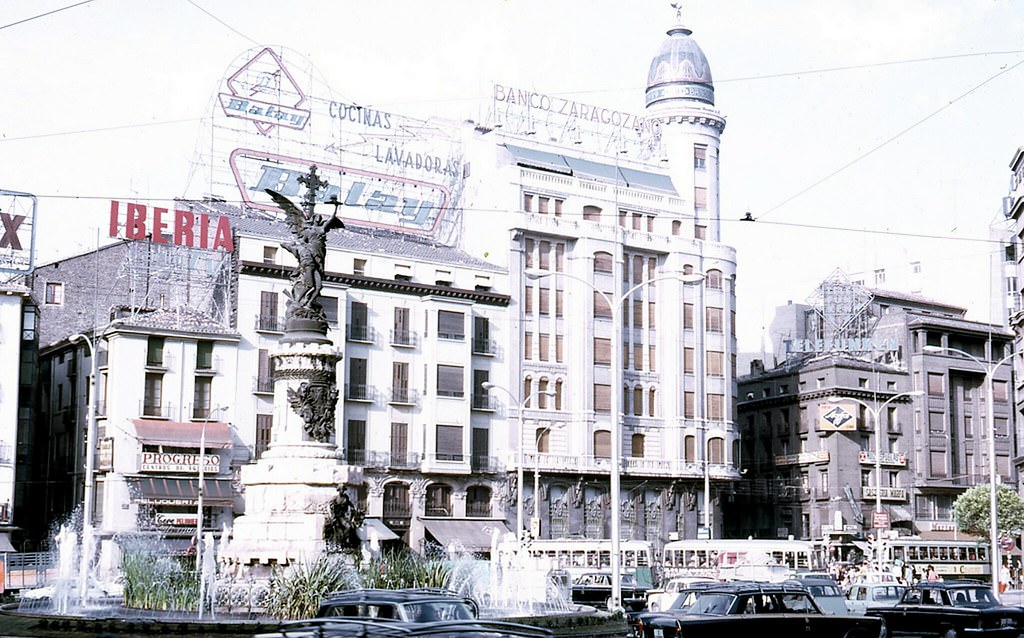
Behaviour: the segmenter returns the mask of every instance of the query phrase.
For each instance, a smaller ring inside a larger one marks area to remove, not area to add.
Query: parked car
[[[712,578],[706,577],[676,577],[668,580],[659,588],[648,590],[646,611],[653,612],[671,609],[679,598],[681,592],[689,590],[691,585],[699,583],[709,584],[720,582]]]
[[[375,589],[363,589],[345,590],[331,593],[321,601],[316,617],[321,618],[343,617],[354,618],[367,618],[397,620],[408,623],[426,623],[438,621],[471,620],[479,616],[478,604],[471,598],[450,590],[431,588],[414,588],[393,590]]]
[[[870,606],[876,607],[893,606],[899,602],[907,588],[906,586],[894,583],[861,583],[848,586],[845,597],[847,607],[850,612],[864,614]]]
[[[657,613],[645,614],[638,620],[637,635],[643,638],[692,638],[757,635],[778,636],[814,636],[818,638],[877,638],[881,625],[878,619],[857,615],[825,614],[802,585],[789,583],[732,582],[710,586],[697,593],[695,602],[678,613]]]
[[[881,638],[905,634],[925,636],[963,636],[968,635],[989,638],[1016,638],[1024,628],[1024,610],[1018,607],[1001,606],[988,585],[977,581],[951,580],[947,581],[925,581],[907,589],[898,603],[893,606],[881,607],[868,607],[866,617],[876,617],[882,620]]]
[[[818,577],[803,577],[795,578],[788,582],[803,585],[826,614],[845,614],[849,613],[843,592],[831,577]]]
[[[607,609],[609,609],[612,589],[611,572],[587,572],[577,577],[572,586],[572,602]],[[620,581],[622,606],[628,611],[640,611],[646,606],[646,600],[647,588],[637,584],[632,574],[622,574]]]
[[[626,617],[632,636],[636,638],[642,635],[641,627],[647,618],[660,614],[669,614],[684,615],[688,607],[696,601],[698,595],[707,588],[721,584],[718,580],[708,579],[688,579],[694,581],[687,585],[681,585],[674,595],[674,599],[670,607],[656,610],[651,609],[651,596],[649,591],[648,606],[647,611],[635,612],[627,612]]]
[[[286,622],[281,624],[276,631],[258,634],[253,638],[465,638],[547,638],[553,635],[549,630],[522,624],[474,619],[425,623],[413,623],[377,618],[336,617]]]

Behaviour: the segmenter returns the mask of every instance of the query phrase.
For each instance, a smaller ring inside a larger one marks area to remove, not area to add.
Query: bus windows
[[[634,567],[636,560],[636,555],[635,551],[627,550],[629,551],[624,551],[623,563],[625,567]]]
[[[599,566],[602,568],[606,568],[610,567],[611,563],[610,558],[610,550],[601,550],[599,554],[600,556],[600,562]]]

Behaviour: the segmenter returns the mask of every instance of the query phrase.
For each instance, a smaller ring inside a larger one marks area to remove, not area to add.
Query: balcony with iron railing
[[[450,517],[452,516],[450,503],[440,503],[432,504],[428,503],[425,507],[425,515],[433,517]]]
[[[170,418],[172,411],[172,406],[169,402],[161,404],[156,402],[151,402],[144,399],[139,405],[140,413],[143,417],[149,418],[166,419]]]
[[[622,460],[621,473],[627,476],[681,478],[701,478],[704,474],[704,464],[700,461],[688,461],[680,459],[669,459],[642,457],[624,457]],[[556,472],[611,473],[611,458],[591,455],[576,455],[524,452],[523,468],[527,470],[539,467],[542,472]],[[710,462],[708,466],[708,476],[717,480],[738,480],[740,476],[740,469],[730,464]],[[515,467],[517,462],[514,453],[507,463],[509,467]]]
[[[497,346],[495,341],[490,339],[474,338],[472,341],[472,354],[484,356],[493,356],[496,354]]]
[[[361,323],[354,323],[346,325],[346,337],[348,341],[364,343],[373,343],[374,339],[375,331],[370,325]]]
[[[345,399],[349,401],[366,402],[373,402],[374,398],[374,388],[364,383],[358,384],[345,384]]]
[[[487,393],[479,393],[473,392],[471,410],[491,412],[496,411],[497,405],[496,399]]]
[[[260,314],[255,317],[255,330],[258,332],[283,333],[285,328],[285,318],[280,316],[267,314]]]
[[[505,467],[499,457],[482,455],[470,455],[470,461],[471,471],[478,473],[499,473],[505,471]]]
[[[418,335],[412,331],[406,330],[401,330],[391,329],[389,339],[391,345],[396,347],[413,348],[418,345]]]
[[[390,518],[410,518],[412,511],[411,505],[409,502],[393,501],[385,499],[383,503],[383,516]]]
[[[396,405],[412,406],[418,404],[419,400],[419,394],[417,390],[406,387],[394,387],[390,389],[389,397],[390,395],[389,403]]]
[[[272,377],[264,377],[258,376],[253,378],[253,392],[259,394],[272,394],[274,391],[274,382]]]
[[[492,509],[489,501],[467,501],[466,506],[466,516],[472,518],[490,518],[492,515]]]

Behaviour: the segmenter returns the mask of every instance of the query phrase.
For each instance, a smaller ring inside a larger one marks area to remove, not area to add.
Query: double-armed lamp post
[[[622,377],[622,351],[621,318],[622,304],[637,290],[661,280],[674,280],[683,283],[703,282],[704,276],[699,274],[690,275],[678,274],[656,277],[636,284],[617,296],[610,295],[585,278],[566,272],[530,268],[524,272],[527,279],[535,280],[550,277],[562,277],[574,280],[592,289],[608,306],[612,325],[611,347],[613,354],[611,365],[612,379],[612,390],[610,394],[610,444],[610,513],[611,566],[612,589],[609,608],[613,610],[621,608],[621,494],[621,454],[622,432],[621,413]]]
[[[881,513],[882,509],[881,502],[882,479],[881,460],[881,448],[882,428],[880,414],[888,405],[901,398],[921,396],[925,393],[920,390],[900,392],[890,397],[879,405],[873,406],[857,398],[845,396],[841,397],[835,396],[829,398],[830,403],[839,403],[847,401],[853,402],[865,408],[871,415],[875,431],[874,437],[875,499],[874,511],[876,515]],[[882,561],[882,545],[879,533],[875,555],[876,566],[880,568]]]
[[[99,387],[97,350],[90,338],[83,334],[79,333],[68,338],[70,342],[83,341],[89,349],[91,363],[90,380],[91,385],[89,393],[86,441],[85,446],[85,468],[82,525],[82,551],[79,568],[79,599],[85,601],[88,593],[88,572],[92,559],[92,555],[86,556],[85,552],[91,552],[94,534],[93,523],[95,506],[94,497],[95,456],[96,448],[96,420],[98,393]]]
[[[1000,567],[1000,551],[998,539],[998,526],[997,499],[998,479],[996,465],[996,457],[994,413],[993,378],[998,369],[1016,354],[1012,353],[993,363],[987,363],[965,351],[954,347],[926,346],[922,349],[927,353],[938,354],[945,352],[958,354],[971,360],[983,371],[986,399],[988,435],[989,494],[989,524],[990,546],[989,550],[992,592],[998,597],[998,582]]]

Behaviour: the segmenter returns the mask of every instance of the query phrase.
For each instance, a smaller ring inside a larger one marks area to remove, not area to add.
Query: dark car
[[[479,608],[474,600],[451,590],[427,588],[393,590],[375,589],[365,589],[345,590],[331,593],[321,601],[317,614],[317,618],[349,617],[396,620],[408,623],[427,623],[439,621],[470,620],[479,617]]]
[[[710,586],[696,593],[695,601],[679,613],[656,613],[644,615],[638,622],[637,635],[646,638],[691,638],[733,636],[813,636],[817,638],[877,638],[881,624],[878,619],[855,615],[825,615],[807,590],[802,585],[783,583],[733,582]]]
[[[1024,609],[1001,605],[987,584],[976,581],[960,580],[945,581],[924,581],[908,589],[896,605],[885,607],[869,607],[865,615],[881,618],[882,622],[881,638],[903,634],[930,636],[974,636],[1015,638],[1024,628]]]
[[[607,572],[588,572],[577,577],[572,586],[572,603],[583,604],[605,609],[609,609],[612,589],[611,574]],[[647,588],[637,584],[632,574],[622,574],[620,581],[622,603],[627,611],[639,611],[643,609],[646,603],[646,596]]]
[[[827,614],[845,614],[849,613],[844,594],[835,580],[828,576],[804,576],[795,578],[789,581],[804,586],[812,596],[820,608]]]
[[[627,612],[627,621],[630,627],[631,635],[635,637],[642,636],[642,627],[647,620],[658,615],[684,615],[688,607],[695,602],[698,594],[706,588],[721,585],[719,581],[708,580],[691,582],[687,585],[678,586],[674,590],[675,599],[667,609],[636,612]]]
[[[553,635],[549,630],[522,624],[474,619],[426,623],[413,623],[375,618],[347,618],[338,617],[286,622],[281,624],[274,632],[258,634],[253,638],[546,638]]]

